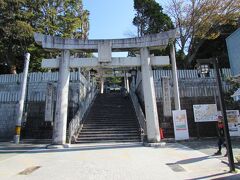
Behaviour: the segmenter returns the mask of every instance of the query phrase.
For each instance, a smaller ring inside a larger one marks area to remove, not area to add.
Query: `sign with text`
[[[230,136],[240,136],[240,125],[239,110],[226,110],[227,117],[229,129],[229,132]],[[221,111],[218,111],[218,115],[222,116],[221,113]]]
[[[187,120],[186,110],[175,110],[171,112],[173,113],[174,132],[175,136],[175,140],[182,140],[189,139],[188,125]]]
[[[168,77],[162,77],[162,83],[163,97],[162,95],[163,99],[163,113],[165,117],[169,117],[172,116],[171,105],[171,100],[170,85],[170,78]]]
[[[216,104],[201,104],[197,105],[193,105],[194,117],[195,122],[206,122],[217,121],[218,111],[217,113],[217,108]]]

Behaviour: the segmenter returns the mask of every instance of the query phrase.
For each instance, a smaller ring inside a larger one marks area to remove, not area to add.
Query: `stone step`
[[[121,95],[117,94],[106,94],[102,95],[99,95],[96,99],[87,117],[83,122],[83,126],[81,132],[80,132],[76,143],[89,143],[110,142],[139,142],[141,139],[139,126],[137,120],[134,109],[129,98],[124,99]]]
[[[79,136],[77,139],[77,141],[82,140],[121,140],[136,139],[140,139],[139,136],[103,136],[87,137],[83,137]]]
[[[97,129],[108,129],[112,128],[121,129],[136,128],[137,129],[135,125],[110,125],[106,126],[108,125],[103,126],[97,125],[83,125],[83,129],[90,129],[88,128]]]
[[[85,123],[86,122],[91,122],[89,121],[94,122],[138,122],[136,119],[132,118],[127,119],[117,118],[116,119],[110,118],[112,119],[104,118],[98,118],[92,117],[94,118],[90,118],[86,119]]]
[[[81,132],[80,135],[91,135],[89,136],[93,135],[97,136],[98,135],[103,135],[114,134],[118,135],[125,134],[140,134],[139,131],[135,130],[137,131],[103,131],[89,132],[90,131]]]
[[[87,132],[91,133],[100,132],[119,132],[121,131],[126,132],[135,131],[139,131],[139,129],[137,128],[101,128],[95,129],[97,128],[93,129],[95,128],[84,128],[80,131],[83,132]]]
[[[107,121],[116,120],[127,120],[125,121],[131,120],[135,120],[136,122],[136,118],[133,116],[122,117],[120,116],[100,116],[96,115],[94,116],[93,115],[89,116],[86,120],[109,120]]]
[[[93,137],[100,138],[107,138],[105,137],[113,138],[117,137],[118,138],[127,138],[125,137],[130,138],[135,137],[139,137],[139,134],[137,133],[125,133],[121,134],[117,133],[116,135],[116,133],[108,134],[84,134],[80,133],[78,137],[78,138],[82,139],[80,138],[95,138]]]
[[[92,126],[101,127],[108,127],[106,128],[111,127],[136,127],[136,124],[132,123],[114,123],[116,124],[110,123],[87,123],[82,126],[84,127],[94,127]]]
[[[78,140],[74,143],[90,143],[88,144],[93,143],[112,143],[127,142],[139,142],[142,140],[140,139],[130,139],[124,140],[120,139],[122,140]]]

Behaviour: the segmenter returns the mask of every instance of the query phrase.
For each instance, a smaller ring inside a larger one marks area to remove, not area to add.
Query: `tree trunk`
[[[193,50],[190,55],[190,52],[188,55],[188,63],[191,64],[194,59],[195,58],[200,47],[201,47],[205,40],[201,40]]]

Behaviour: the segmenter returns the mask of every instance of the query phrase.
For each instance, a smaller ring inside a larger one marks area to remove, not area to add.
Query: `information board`
[[[173,112],[173,118],[174,128],[175,140],[182,140],[189,139],[189,135],[187,119],[186,110],[175,110],[171,111]]]
[[[216,121],[218,120],[217,116],[218,117],[217,107],[216,104],[199,104],[197,105],[193,105],[194,117],[195,122],[207,122]]]

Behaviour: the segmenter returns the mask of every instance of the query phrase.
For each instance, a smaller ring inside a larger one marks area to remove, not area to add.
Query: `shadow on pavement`
[[[176,164],[188,164],[197,162],[209,159],[213,158],[209,156],[204,156],[202,157],[193,158],[177,161]]]

